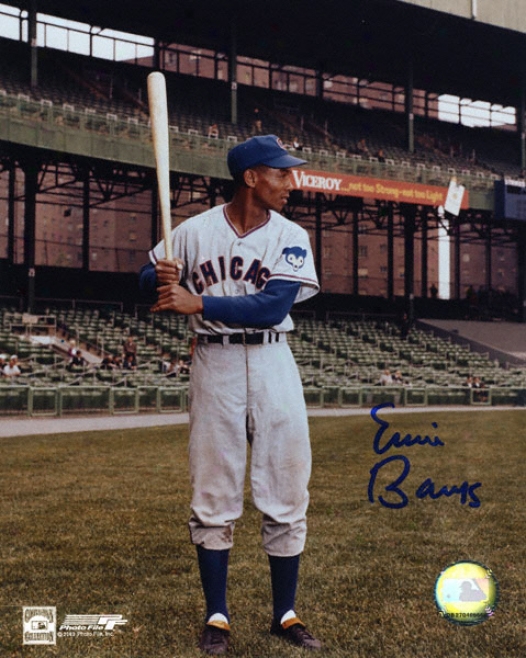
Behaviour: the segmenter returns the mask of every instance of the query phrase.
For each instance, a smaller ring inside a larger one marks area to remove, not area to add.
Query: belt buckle
[[[260,345],[264,344],[268,341],[269,343],[273,342],[271,332],[261,332],[247,333],[243,332],[231,334],[228,341],[231,344],[254,345]],[[279,340],[276,335],[273,341],[277,341]]]
[[[246,334],[245,343],[249,345],[261,345],[265,343],[266,332],[253,332],[255,333]]]

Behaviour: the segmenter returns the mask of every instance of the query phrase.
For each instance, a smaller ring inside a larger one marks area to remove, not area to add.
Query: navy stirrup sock
[[[269,556],[273,602],[273,611],[274,619],[280,622],[284,614],[294,609],[299,569],[300,555],[288,557]]]
[[[222,613],[230,622],[226,600],[227,578],[229,554],[229,549],[219,550],[209,550],[201,546],[197,546],[197,551],[200,574],[206,603],[206,621],[215,613]]]

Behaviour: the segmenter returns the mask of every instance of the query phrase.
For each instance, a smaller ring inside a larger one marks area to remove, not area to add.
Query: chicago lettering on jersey
[[[254,259],[248,267],[245,267],[244,259],[240,256],[233,256],[228,264],[223,256],[219,256],[215,263],[211,260],[207,260],[199,265],[199,269],[192,272],[191,277],[195,290],[196,294],[202,294],[205,288],[229,279],[234,281],[238,281],[242,280],[246,282],[251,283],[259,290],[263,288],[271,274],[269,269],[261,265],[260,259]]]

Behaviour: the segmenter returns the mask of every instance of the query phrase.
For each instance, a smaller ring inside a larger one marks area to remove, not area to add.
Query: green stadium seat
[[[340,401],[341,407],[345,408],[350,407],[361,407],[361,391],[360,387],[353,388],[343,386],[340,391]]]
[[[70,387],[64,387],[59,389],[59,414],[88,413],[110,412],[110,387],[101,387],[74,386]]]
[[[0,387],[0,415],[27,415],[28,411],[29,397],[29,387],[14,385],[8,385]]]
[[[322,393],[322,389],[320,388],[314,387],[304,387],[304,397],[307,407],[312,408],[322,408],[323,404]]]
[[[153,412],[158,410],[158,386],[140,386],[138,389],[138,405],[139,411],[144,412]]]
[[[183,411],[186,409],[187,391],[187,387],[177,387],[160,387],[158,392],[159,398],[159,412],[174,412]]]
[[[58,409],[58,393],[56,388],[52,387],[44,387],[40,388],[34,388],[30,389],[30,394],[29,398],[30,402],[29,407],[29,413],[34,416],[40,416],[47,415],[56,416]]]
[[[137,388],[111,387],[110,405],[110,409],[113,414],[126,413],[136,413],[139,411],[138,390]]]

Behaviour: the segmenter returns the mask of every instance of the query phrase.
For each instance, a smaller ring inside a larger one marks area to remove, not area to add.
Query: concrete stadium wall
[[[447,13],[464,18],[473,19],[480,22],[520,32],[526,33],[526,14],[523,0],[397,0],[400,2],[404,2],[425,8]]]

